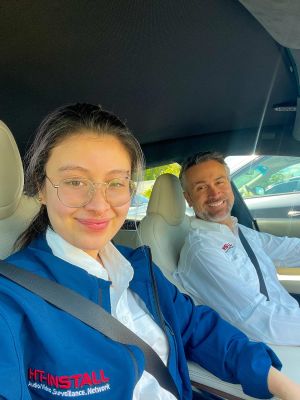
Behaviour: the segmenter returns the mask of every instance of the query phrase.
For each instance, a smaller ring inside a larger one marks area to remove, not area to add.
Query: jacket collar
[[[48,269],[47,265],[51,264],[51,271],[55,272],[52,275],[55,279],[61,283],[66,284],[68,280],[69,273],[71,273],[75,267],[77,271],[76,275],[81,279],[86,276],[90,276],[88,273],[80,268],[73,265],[54,256],[47,242],[44,234],[40,234],[37,238],[33,240],[29,246],[17,254],[29,251],[33,251],[43,265]],[[143,281],[151,281],[151,274],[149,269],[146,265],[150,264],[151,255],[149,247],[144,246],[134,249],[119,245],[115,246],[120,252],[131,264],[134,270],[134,278],[131,282],[131,287],[134,282]],[[103,283],[104,287],[110,284],[102,279],[98,280]],[[66,273],[66,279],[60,276],[62,270]],[[47,262],[43,262],[43,260],[47,260]],[[59,269],[62,265],[63,269]],[[57,279],[58,275],[60,279]]]

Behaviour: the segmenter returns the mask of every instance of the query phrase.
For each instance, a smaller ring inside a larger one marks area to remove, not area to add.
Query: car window
[[[255,218],[282,218],[294,216],[300,217],[300,213],[295,214],[295,209],[298,210],[300,206],[300,157],[282,156],[255,156],[250,159],[245,158],[238,166],[234,165],[234,156],[227,159],[231,172],[231,178],[244,199],[250,211]]]
[[[296,157],[270,156],[262,156],[250,161],[239,170],[235,171],[232,175],[232,179],[238,189],[244,198],[247,198],[255,196],[264,196],[268,195],[289,193],[298,190],[298,185],[300,178],[300,158]]]

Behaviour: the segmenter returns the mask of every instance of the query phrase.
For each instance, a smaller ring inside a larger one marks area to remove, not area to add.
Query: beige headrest
[[[24,182],[24,177],[22,163],[17,145],[11,132],[7,126],[0,120],[0,219],[5,219],[14,213],[19,203],[22,195]]]
[[[169,225],[177,225],[181,223],[185,215],[186,205],[179,179],[175,175],[169,174],[163,174],[158,177],[153,187],[152,193],[150,199],[147,210],[147,214],[155,213],[161,215]]]

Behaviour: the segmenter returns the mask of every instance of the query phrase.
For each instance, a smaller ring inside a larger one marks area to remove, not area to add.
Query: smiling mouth
[[[86,220],[78,219],[78,222],[83,225],[91,229],[96,230],[100,230],[104,229],[108,226],[109,222],[109,220],[101,220],[103,221],[95,220]]]
[[[209,208],[210,207],[218,207],[225,203],[225,200],[221,200],[219,201],[208,203]]]

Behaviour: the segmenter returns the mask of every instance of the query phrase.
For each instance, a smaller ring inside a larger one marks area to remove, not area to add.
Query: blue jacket
[[[0,285],[0,397],[8,400],[53,399],[60,397],[69,397],[85,400],[110,399],[131,399],[134,387],[144,370],[144,357],[139,348],[120,344],[109,339],[70,315],[50,305],[39,297],[8,280],[1,278]],[[241,383],[245,392],[251,396],[266,398],[271,396],[267,388],[267,375],[271,364],[280,369],[281,364],[271,349],[261,343],[249,342],[246,336],[223,320],[211,308],[204,306],[195,307],[190,298],[181,294],[152,263],[149,249],[144,247],[134,250],[123,247],[117,247],[131,263],[134,269],[134,277],[129,287],[142,298],[151,314],[167,336],[170,348],[168,367],[176,383],[182,399],[191,399],[191,391],[186,359],[195,361],[222,379],[234,383]],[[109,289],[110,283],[90,275],[84,270],[62,260],[53,255],[44,237],[40,236],[26,248],[8,258],[8,262],[58,282],[74,290],[110,311],[110,300]]]

